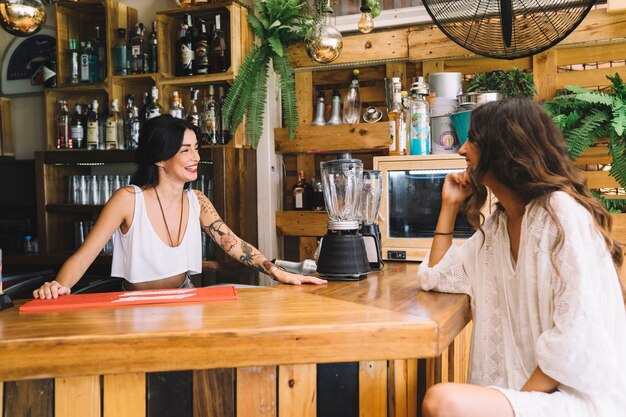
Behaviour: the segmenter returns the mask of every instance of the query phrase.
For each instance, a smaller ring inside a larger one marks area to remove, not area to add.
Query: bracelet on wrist
[[[433,234],[435,235],[439,235],[450,236],[454,234],[454,232],[442,232],[434,231]]]

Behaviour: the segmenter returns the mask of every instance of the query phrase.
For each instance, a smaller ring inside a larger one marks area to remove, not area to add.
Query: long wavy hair
[[[140,132],[138,144],[138,148],[135,155],[135,160],[138,168],[131,178],[131,183],[141,188],[147,188],[156,186],[159,180],[157,163],[172,158],[180,149],[182,145],[184,135],[186,130],[196,131],[194,126],[190,123],[184,120],[172,117],[171,115],[161,115],[148,120],[144,124]],[[185,189],[190,188],[190,183],[185,183]]]
[[[488,171],[503,184],[520,196],[525,203],[534,201],[547,211],[557,228],[557,235],[551,255],[551,261],[557,272],[556,255],[562,247],[564,239],[563,229],[549,201],[550,194],[555,191],[563,191],[572,197],[590,212],[597,228],[603,237],[616,267],[622,266],[623,256],[621,245],[611,236],[612,220],[608,212],[600,202],[590,194],[582,175],[573,165],[568,155],[563,136],[550,117],[539,105],[527,99],[511,98],[502,101],[487,103],[472,111],[468,140],[477,146],[479,153],[479,162],[470,174],[470,181],[473,193],[466,205],[466,215],[471,224],[481,230],[480,225],[482,221],[480,210],[487,198],[488,193],[482,179]]]

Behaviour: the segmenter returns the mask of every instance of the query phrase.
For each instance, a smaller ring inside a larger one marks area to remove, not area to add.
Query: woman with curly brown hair
[[[469,294],[471,301],[473,328],[469,384],[437,384],[427,392],[423,406],[424,416],[537,417],[593,417],[622,415],[626,409],[626,316],[616,269],[622,262],[622,248],[611,236],[611,218],[601,204],[590,195],[581,176],[569,160],[562,136],[546,112],[535,103],[521,98],[484,104],[473,111],[468,139],[459,152],[467,161],[467,171],[448,175],[442,191],[442,207],[429,257],[420,267],[419,278],[422,289]],[[455,217],[465,202],[467,217],[479,230],[459,248],[451,243]],[[487,200],[489,188],[498,201],[494,212],[485,220],[480,218],[480,209]]]

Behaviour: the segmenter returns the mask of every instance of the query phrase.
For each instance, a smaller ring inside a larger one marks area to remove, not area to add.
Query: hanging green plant
[[[613,84],[608,92],[593,91],[577,86],[566,86],[566,93],[544,103],[544,107],[564,134],[570,158],[575,161],[587,148],[600,139],[608,137],[608,144],[613,160],[610,173],[622,187],[626,188],[626,86],[617,72],[614,76],[606,76]]]
[[[278,76],[281,90],[283,115],[289,132],[289,138],[293,140],[298,124],[298,118],[295,91],[295,84],[293,70],[287,49],[291,45],[303,41],[310,26],[310,18],[301,12],[304,4],[299,0],[253,0],[256,11],[248,6],[248,22],[259,41],[246,56],[224,102],[223,113],[234,132],[247,116],[246,131],[252,147],[256,149],[263,130],[263,115],[265,110],[267,94],[268,72],[271,64]]]
[[[500,70],[481,73],[476,74],[470,81],[468,85],[468,92],[491,91],[496,91],[500,92],[503,98],[510,97],[521,97],[532,98],[535,93],[535,87],[532,73],[528,73],[516,68],[508,71]]]

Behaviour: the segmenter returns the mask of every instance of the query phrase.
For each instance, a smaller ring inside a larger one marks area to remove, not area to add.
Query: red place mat
[[[20,307],[19,312],[50,312],[95,307],[114,307],[132,305],[199,302],[233,300],[237,300],[237,292],[234,286],[221,286],[219,287],[208,287],[177,289],[166,289],[135,291],[102,293],[69,295],[64,295],[54,299],[35,299],[24,304]]]

